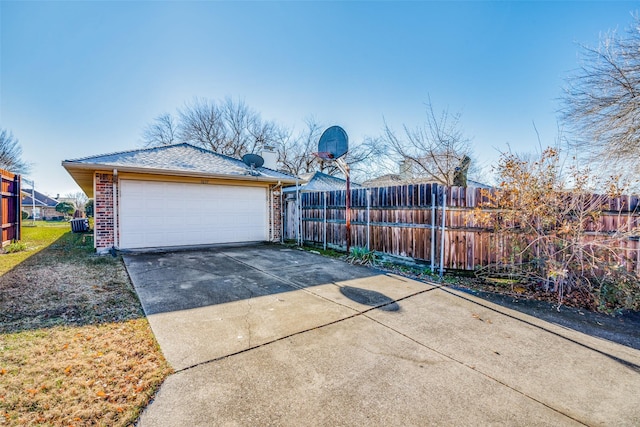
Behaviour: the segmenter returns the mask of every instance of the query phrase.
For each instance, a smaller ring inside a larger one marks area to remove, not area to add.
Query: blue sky
[[[384,118],[392,127],[416,126],[425,120],[425,102],[430,98],[437,111],[448,107],[451,112],[462,112],[461,128],[471,139],[478,160],[489,167],[508,146],[519,153],[538,150],[534,121],[544,145],[553,144],[558,132],[557,112],[565,78],[579,66],[578,43],[597,45],[599,34],[611,29],[623,30],[632,22],[631,13],[640,9],[639,2],[480,2],[224,2],[118,1],[86,2],[16,2],[0,0],[0,127],[11,130],[21,143],[25,160],[32,163],[36,188],[52,195],[80,190],[59,163],[63,160],[141,147],[141,129],[159,114],[174,111],[195,97],[221,99],[227,96],[242,99],[266,118],[301,130],[304,118],[312,116],[326,125],[340,124],[348,132],[351,144],[381,133]]]

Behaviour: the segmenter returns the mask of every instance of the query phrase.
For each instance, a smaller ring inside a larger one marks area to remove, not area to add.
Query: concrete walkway
[[[139,426],[283,425],[333,426],[348,425],[640,425],[640,351],[572,331],[457,292],[279,246],[264,245],[161,254],[125,255],[125,262],[163,352],[176,371],[164,384],[139,421]]]

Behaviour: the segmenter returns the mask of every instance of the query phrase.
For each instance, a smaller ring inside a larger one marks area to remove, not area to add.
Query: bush
[[[27,248],[26,244],[23,242],[13,240],[10,244],[5,247],[4,248],[4,252],[7,253],[11,253],[20,252],[26,250]]]
[[[640,285],[635,274],[631,273],[620,267],[612,267],[605,270],[604,276],[600,277],[598,283],[594,286],[593,293],[597,310],[610,313],[616,312],[622,309],[640,310]]]
[[[29,213],[25,211],[21,211],[21,216],[22,220],[25,220],[29,218]]]
[[[473,219],[480,224],[493,228],[496,235],[497,262],[476,272],[477,276],[505,278],[534,286],[557,295],[560,304],[567,295],[579,293],[600,311],[611,312],[622,309],[640,309],[640,275],[627,269],[629,264],[625,250],[628,241],[640,232],[629,219],[638,214],[623,212],[621,202],[616,230],[605,229],[601,216],[612,213],[615,200],[627,189],[614,176],[604,182],[595,182],[588,168],[576,163],[563,172],[563,162],[557,150],[548,147],[537,159],[524,159],[512,153],[502,154],[497,170],[501,184],[498,189],[483,192],[484,201],[473,213]],[[598,187],[607,189],[606,194],[595,194]]]
[[[353,247],[348,257],[347,258],[347,262],[352,263],[350,264],[366,265],[370,266],[375,264],[377,260],[377,257],[374,251],[359,247]]]

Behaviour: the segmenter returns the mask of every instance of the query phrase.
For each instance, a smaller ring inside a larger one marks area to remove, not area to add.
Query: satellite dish
[[[322,133],[318,145],[318,153],[332,159],[337,159],[345,155],[348,150],[348,136],[344,129],[339,126],[331,126]]]
[[[258,168],[264,165],[264,159],[259,155],[255,154],[246,154],[242,157],[242,161],[248,166],[252,168]]]

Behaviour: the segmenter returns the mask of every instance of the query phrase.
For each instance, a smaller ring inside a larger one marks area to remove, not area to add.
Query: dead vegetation
[[[68,224],[60,233],[60,238],[38,253],[28,258],[0,277],[0,425],[60,425],[71,426],[98,425],[121,426],[133,424],[170,370],[157,345],[120,259],[94,256],[90,241],[83,242],[81,236],[68,233]],[[24,240],[29,240],[28,229]]]

